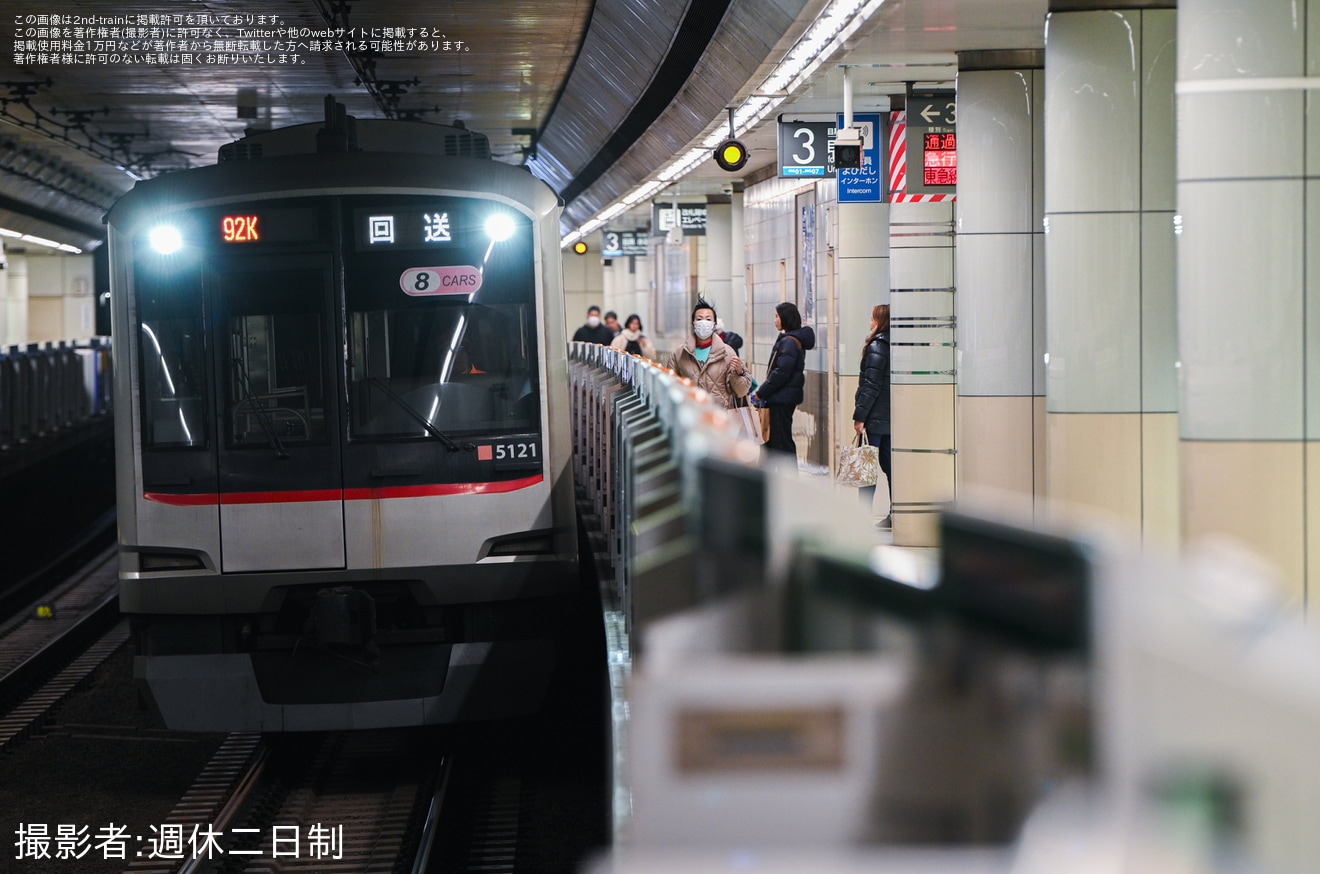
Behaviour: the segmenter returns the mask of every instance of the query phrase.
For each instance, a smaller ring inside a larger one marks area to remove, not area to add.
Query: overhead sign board
[[[930,127],[954,127],[956,123],[956,103],[955,92],[949,91],[933,96],[912,96],[907,103],[907,121],[909,126],[919,125]]]
[[[881,159],[883,141],[887,139],[879,113],[854,113],[853,126],[862,132],[862,168],[837,170],[838,186],[838,202],[843,203],[878,203],[885,200]],[[843,127],[843,117],[841,113],[838,117],[838,126]]]
[[[907,192],[911,194],[952,194],[956,192],[957,170],[956,129],[956,96],[953,90],[908,95],[906,103]]]
[[[836,132],[836,124],[828,121],[785,121],[781,119],[778,124],[778,176],[786,178],[832,178],[836,175],[833,160],[833,145]]]
[[[633,256],[646,256],[648,252],[648,233],[643,230],[607,230],[602,233],[602,249],[601,256],[607,258]]]
[[[679,203],[678,208],[681,231],[686,236],[704,236],[706,232],[707,208],[705,203]],[[652,236],[665,236],[674,224],[673,204],[653,202]]]

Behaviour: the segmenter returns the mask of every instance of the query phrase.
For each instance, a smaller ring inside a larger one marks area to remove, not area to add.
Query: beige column
[[[1178,250],[1178,313],[1181,371],[1182,530],[1188,542],[1215,535],[1230,535],[1269,559],[1285,579],[1290,599],[1301,609],[1309,604],[1310,583],[1320,580],[1320,248],[1312,237],[1320,221],[1320,114],[1310,114],[1320,71],[1320,4],[1261,4],[1243,0],[1184,0],[1179,6],[1177,195],[1180,215]]]
[[[5,345],[20,345],[28,343],[28,274],[27,255],[20,252],[9,252],[7,255],[8,265],[6,269],[8,292],[3,304],[7,312]]]
[[[1068,2],[1068,11],[1051,12],[1047,22],[1044,119],[1045,131],[1047,490],[1053,499],[1101,511],[1154,542],[1177,543],[1177,441],[1176,340],[1173,234],[1175,11],[1165,8],[1077,11],[1078,3]]]
[[[957,90],[959,167],[955,208],[957,277],[958,485],[1014,492],[1031,498],[1045,491],[1045,321],[1043,206],[1043,54],[1041,50],[960,52]]]
[[[953,204],[949,201],[933,203],[900,202],[890,205],[891,405],[894,486],[893,529],[896,546],[935,546],[938,542],[938,513],[955,495],[955,430],[956,390],[954,364],[954,289]]]

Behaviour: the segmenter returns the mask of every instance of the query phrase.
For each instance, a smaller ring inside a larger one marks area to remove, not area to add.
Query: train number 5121
[[[538,446],[533,442],[529,441],[512,444],[495,444],[495,465],[499,467],[531,467],[540,465],[541,460]]]

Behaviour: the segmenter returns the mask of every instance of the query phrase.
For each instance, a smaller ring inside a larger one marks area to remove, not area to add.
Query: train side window
[[[204,310],[200,272],[194,269],[168,275],[156,275],[146,270],[139,270],[136,289],[139,320],[139,357],[141,374],[142,442],[147,448],[202,448],[208,445],[207,409],[208,397],[205,364]]]

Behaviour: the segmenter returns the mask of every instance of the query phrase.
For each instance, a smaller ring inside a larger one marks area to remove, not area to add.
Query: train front
[[[418,155],[402,151],[328,150],[220,164],[140,183],[109,214],[115,330],[121,608],[132,618],[138,651],[134,670],[170,727],[203,730],[311,730],[427,724],[529,712],[544,695],[576,572],[557,211],[552,193],[524,171],[486,160]]]

